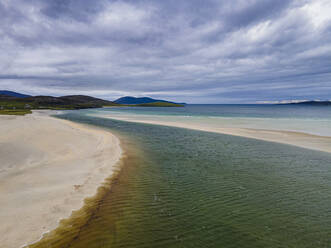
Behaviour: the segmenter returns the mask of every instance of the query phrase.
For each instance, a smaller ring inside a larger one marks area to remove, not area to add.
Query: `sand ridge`
[[[246,128],[233,128],[218,126],[220,127],[210,126],[202,122],[198,124],[194,123],[176,121],[171,121],[144,119],[140,119],[136,116],[130,117],[122,117],[116,116],[106,115],[102,117],[108,118],[132,122],[151,124],[168,126],[184,128],[203,131],[219,133],[250,138],[279,143],[297,146],[299,147],[331,153],[331,137],[309,134],[301,132],[288,131],[276,130],[260,129]]]
[[[39,240],[42,234],[57,227],[59,220],[70,216],[73,210],[81,208],[86,197],[95,195],[102,182],[116,170],[116,165],[120,158],[122,153],[119,140],[108,131],[54,118],[43,112],[37,111],[31,115],[21,116],[0,116],[0,243],[0,247],[4,248],[21,247]]]

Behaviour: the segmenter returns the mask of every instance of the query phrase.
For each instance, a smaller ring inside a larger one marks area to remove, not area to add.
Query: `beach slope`
[[[93,196],[102,182],[114,172],[121,155],[119,140],[113,135],[107,131],[69,122],[51,117],[41,112],[36,112],[31,115],[21,116],[0,116],[0,234],[0,246],[4,248],[20,247],[37,241],[44,233],[57,227],[59,220],[70,216],[73,210],[81,208],[86,197]]]

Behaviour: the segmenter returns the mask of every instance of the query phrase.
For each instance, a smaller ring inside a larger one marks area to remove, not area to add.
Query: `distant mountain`
[[[331,101],[303,101],[303,102],[289,103],[285,105],[291,104],[289,105],[300,105],[315,106],[331,106]]]
[[[147,97],[139,97],[125,96],[127,97],[122,97],[114,101],[115,103],[122,104],[136,105],[137,104],[147,104],[154,103],[159,102],[157,103],[164,102],[162,103],[180,104],[186,104],[184,103],[177,103],[169,101],[156,99],[151,98]]]
[[[29,95],[27,95],[11,91],[4,90],[0,90],[0,94],[1,96],[5,96],[14,97],[21,98],[32,97]]]

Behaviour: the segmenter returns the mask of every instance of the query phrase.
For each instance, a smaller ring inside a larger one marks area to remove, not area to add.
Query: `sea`
[[[151,120],[168,120],[246,128],[294,131],[323,136],[331,136],[331,108],[327,106],[273,105],[187,105],[183,108],[125,107],[64,111],[56,117],[108,130],[120,138],[124,154],[116,173],[108,178],[100,188],[96,196],[86,200],[84,208],[75,212],[71,218],[62,221],[58,228],[30,247],[79,247],[100,248],[104,247],[147,248],[193,248],[200,247],[213,248],[244,247],[251,248],[266,247],[331,248],[331,153],[316,151],[283,144],[229,135],[165,126],[131,122],[136,118]],[[115,117],[130,118],[130,121],[119,120]]]

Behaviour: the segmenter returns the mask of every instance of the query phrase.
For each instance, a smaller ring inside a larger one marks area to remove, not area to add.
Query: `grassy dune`
[[[32,111],[28,109],[2,109],[4,110],[0,110],[0,115],[23,115],[32,113]]]

